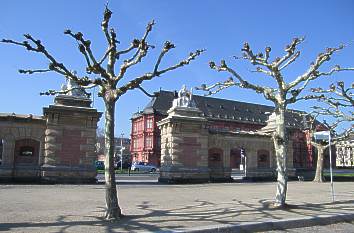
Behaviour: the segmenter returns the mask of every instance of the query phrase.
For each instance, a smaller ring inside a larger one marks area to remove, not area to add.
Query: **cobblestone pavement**
[[[354,214],[354,182],[339,182],[335,184],[336,202],[331,204],[329,183],[320,184],[309,182],[290,182],[288,189],[288,201],[289,207],[284,210],[274,209],[270,205],[275,193],[275,183],[222,183],[183,185],[135,184],[119,184],[119,201],[125,215],[119,222],[110,222],[102,221],[104,206],[104,185],[0,185],[0,231],[17,232],[133,232],[146,231],[150,232],[165,231],[173,231],[191,229],[203,229],[210,225],[244,224],[250,222],[261,222],[322,215]]]

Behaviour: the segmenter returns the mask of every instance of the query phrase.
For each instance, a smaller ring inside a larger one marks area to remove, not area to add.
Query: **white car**
[[[146,162],[134,162],[131,167],[132,172],[133,171],[150,172],[156,172],[157,169],[156,166],[149,164]]]

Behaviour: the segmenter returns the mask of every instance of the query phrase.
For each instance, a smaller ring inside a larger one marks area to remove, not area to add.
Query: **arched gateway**
[[[97,123],[101,115],[96,109],[91,108],[91,100],[85,97],[69,95],[59,95],[55,97],[55,104],[49,106],[43,109],[44,115],[42,116],[11,114],[4,114],[0,113],[0,180],[23,179],[33,179],[52,182],[96,182],[96,170],[93,162],[97,159],[95,149]]]

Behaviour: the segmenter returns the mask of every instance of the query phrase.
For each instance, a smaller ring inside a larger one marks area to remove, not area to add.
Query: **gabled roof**
[[[215,120],[230,121],[265,125],[270,114],[274,111],[274,107],[265,105],[237,101],[203,96],[193,95],[193,100],[195,101],[196,105],[202,112],[202,116],[206,117],[209,120]],[[176,95],[175,92],[161,90],[157,93],[157,97],[154,97],[146,106],[144,110],[133,115],[133,118],[137,117],[143,114],[148,114],[155,113],[163,115],[167,115],[167,111],[172,107],[172,102]],[[287,126],[299,128],[299,127],[303,127],[303,117],[301,114],[305,112],[294,110],[288,110],[286,114]]]

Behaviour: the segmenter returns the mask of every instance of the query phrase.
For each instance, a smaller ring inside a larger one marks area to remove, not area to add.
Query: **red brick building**
[[[268,106],[215,98],[192,95],[197,107],[202,111],[202,116],[208,120],[208,125],[209,131],[230,132],[259,130],[265,126],[269,116],[273,111],[274,107]],[[151,163],[159,166],[161,154],[160,150],[160,132],[156,123],[167,116],[167,111],[171,108],[173,100],[176,96],[176,92],[160,91],[148,104],[142,111],[136,113],[132,116],[131,143],[131,147],[132,161],[142,161]],[[293,145],[293,163],[295,168],[314,168],[316,159],[315,154],[309,144],[309,139],[304,129],[303,118],[300,111],[290,110],[286,113],[287,129]],[[231,163],[231,167],[239,167],[240,163],[240,148],[230,152]],[[270,161],[258,161],[261,165]]]

